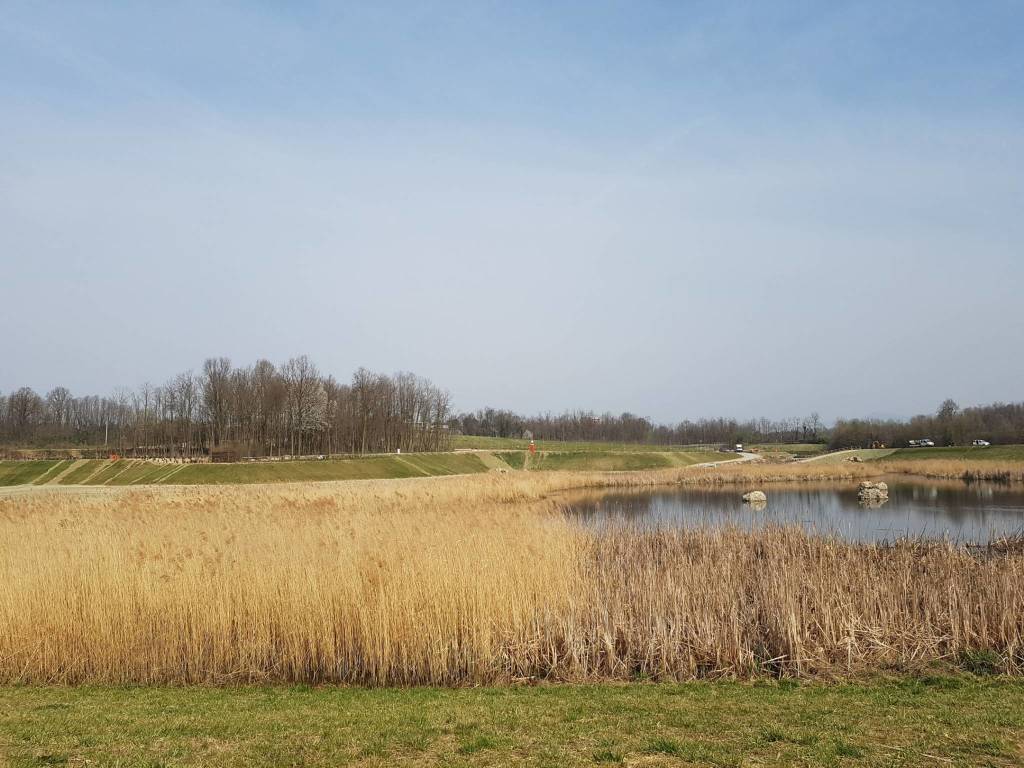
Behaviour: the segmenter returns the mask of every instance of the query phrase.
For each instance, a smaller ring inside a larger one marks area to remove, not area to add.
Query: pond
[[[936,539],[945,537],[964,543],[980,543],[1024,533],[1024,487],[956,481],[934,481],[902,477],[886,480],[889,486],[889,501],[869,506],[858,501],[858,483],[830,483],[766,484],[759,488],[767,493],[767,504],[761,509],[742,502],[741,495],[747,488],[738,486],[712,487],[675,486],[668,488],[568,494],[564,498],[565,512],[588,525],[634,524],[646,527],[675,526],[691,528],[735,526],[751,529],[770,524],[796,524],[812,532],[837,535],[852,541],[889,541],[906,537]]]

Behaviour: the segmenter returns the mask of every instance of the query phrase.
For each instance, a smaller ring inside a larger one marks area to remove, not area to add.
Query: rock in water
[[[762,504],[766,502],[767,498],[765,493],[761,491],[753,491],[746,493],[742,496],[742,500],[747,503],[758,504]]]
[[[875,483],[868,481],[860,482],[860,487],[858,493],[858,498],[863,502],[880,502],[888,499],[888,487],[886,483],[882,482]]]

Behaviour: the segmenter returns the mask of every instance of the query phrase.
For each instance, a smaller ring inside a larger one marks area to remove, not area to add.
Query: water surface
[[[769,524],[795,524],[813,532],[835,534],[854,541],[882,541],[908,537],[936,539],[947,537],[957,541],[981,543],[1004,537],[1024,533],[1024,487],[959,481],[936,481],[902,478],[885,479],[889,486],[889,500],[880,506],[867,506],[857,500],[858,483],[824,483],[767,484],[758,488],[768,495],[767,505],[759,510],[741,502],[742,492],[754,489],[737,486],[706,488],[675,486],[667,488],[573,494],[565,496],[565,512],[589,525],[628,523],[644,526],[717,527],[732,525],[750,529]]]

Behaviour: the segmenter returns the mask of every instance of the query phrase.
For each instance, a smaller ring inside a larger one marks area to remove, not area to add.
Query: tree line
[[[939,445],[964,445],[981,438],[995,444],[1024,443],[1024,403],[998,403],[961,409],[953,400],[947,400],[932,414],[919,415],[908,419],[873,420],[867,419],[839,419],[829,428],[817,414],[773,420],[766,418],[739,420],[731,418],[712,418],[682,421],[674,425],[657,424],[628,412],[620,415],[582,411],[526,416],[507,410],[487,408],[454,416],[450,423],[453,430],[468,435],[499,437],[531,437],[538,440],[596,441],[669,445],[821,443],[835,448],[882,446],[906,447],[910,440],[929,438]]]
[[[546,414],[526,417],[507,410],[485,408],[474,412],[462,413],[452,418],[451,425],[454,430],[467,435],[499,437],[532,437],[538,440],[599,441],[664,445],[702,445],[739,442],[768,443],[824,442],[827,438],[827,430],[818,414],[775,420],[765,418],[742,421],[730,418],[713,418],[683,421],[674,425],[662,425],[628,412],[618,415],[607,413],[599,414],[589,411],[569,411],[558,415]]]
[[[829,444],[833,448],[868,447],[877,444],[893,447],[905,447],[911,440],[930,439],[937,445],[966,445],[977,439],[989,441],[994,444],[1009,444],[1024,443],[1024,403],[998,403],[981,406],[960,408],[956,402],[950,399],[943,402],[934,414],[918,415],[908,420],[890,419],[838,419],[830,431]]]
[[[206,359],[200,372],[186,371],[159,386],[146,384],[135,390],[122,389],[109,396],[74,396],[66,387],[55,387],[42,396],[26,386],[0,397],[0,442],[21,447],[65,445],[91,446],[130,456],[194,457],[204,455],[231,457],[444,450],[449,444],[450,394],[413,373],[381,374],[359,368],[347,384],[321,373],[308,357],[300,355],[278,366],[264,359],[245,367],[236,367],[225,357]]]
[[[346,384],[320,372],[308,357],[300,355],[278,366],[264,359],[245,367],[235,367],[226,357],[207,358],[199,372],[187,371],[158,386],[146,384],[135,390],[122,389],[109,396],[76,396],[60,385],[41,396],[27,386],[0,396],[0,444],[19,447],[87,446],[124,455],[184,457],[206,456],[229,458],[294,455],[446,450],[453,434],[560,441],[598,441],[668,445],[705,445],[741,443],[827,443],[834,448],[907,445],[911,439],[931,438],[939,445],[966,444],[977,438],[1003,444],[1024,442],[1024,403],[1003,403],[965,408],[948,399],[933,413],[906,419],[840,419],[828,428],[817,414],[781,419],[706,418],[667,425],[627,412],[618,415],[581,410],[525,416],[509,410],[489,408],[455,414],[451,409],[449,393],[413,373],[381,374],[359,368]]]

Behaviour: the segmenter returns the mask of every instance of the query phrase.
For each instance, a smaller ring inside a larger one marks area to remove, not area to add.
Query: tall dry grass
[[[1004,670],[1019,671],[1024,663],[1024,554],[1013,548],[979,554],[946,545],[865,546],[811,537],[799,531],[589,531],[560,516],[548,494],[580,482],[579,475],[516,475],[344,484],[129,490],[105,494],[43,493],[0,499],[0,682],[226,683],[260,681],[334,681],[373,684],[465,684],[536,678],[564,680],[629,679],[639,675],[676,679],[705,675],[842,674],[886,665],[913,666],[980,652],[998,655]],[[639,484],[661,475],[643,472],[632,477]]]
[[[914,461],[878,461],[878,471],[891,474],[900,474],[942,479],[958,479],[970,482],[975,481],[986,481],[1012,483],[1024,482],[1024,463],[1014,462],[955,460],[934,459]]]
[[[1015,483],[1024,482],[1024,463],[1010,462],[935,459],[931,460],[851,462],[738,463],[706,468],[694,468],[679,472],[670,481],[686,484],[724,484],[856,480],[875,477],[904,475],[932,478]]]

